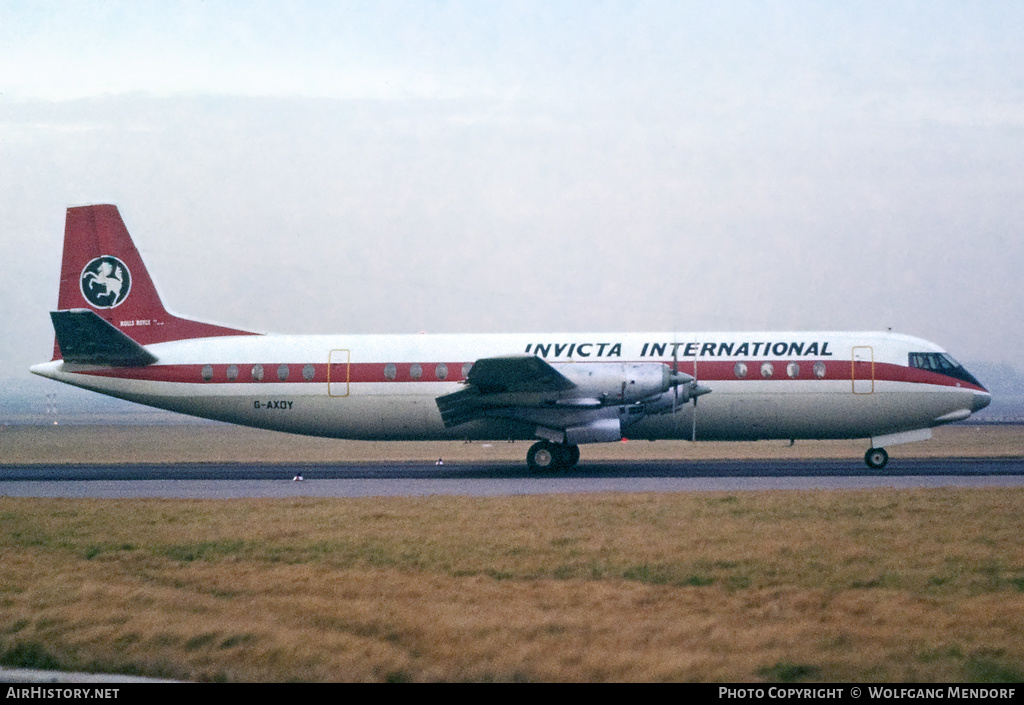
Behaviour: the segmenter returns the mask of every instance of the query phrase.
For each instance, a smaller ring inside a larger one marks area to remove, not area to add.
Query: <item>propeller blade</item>
[[[673,403],[672,412],[674,416],[678,408],[679,384],[684,382],[679,379],[677,352],[678,347],[673,345],[673,366],[670,375],[670,383],[673,388]]]

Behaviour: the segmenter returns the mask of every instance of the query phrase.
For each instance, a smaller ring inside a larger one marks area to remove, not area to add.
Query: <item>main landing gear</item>
[[[537,473],[549,473],[565,471],[575,466],[579,460],[580,454],[579,447],[575,445],[564,444],[547,441],[540,441],[531,446],[527,454],[527,463],[530,470]]]
[[[874,469],[882,469],[887,463],[889,458],[887,452],[881,448],[870,448],[865,455],[865,462],[868,467]]]

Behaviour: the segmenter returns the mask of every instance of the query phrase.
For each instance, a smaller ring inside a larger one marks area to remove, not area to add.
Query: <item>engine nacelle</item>
[[[673,391],[667,392],[652,400],[649,400],[643,404],[643,415],[649,416],[670,413],[677,410],[684,405],[688,398],[684,396],[684,390],[680,389],[678,395]]]
[[[683,406],[699,396],[710,393],[710,388],[696,383],[696,381],[692,381],[678,385],[678,389],[665,392],[657,397],[643,402],[644,414],[648,416],[677,412]]]
[[[565,442],[571,445],[577,445],[587,443],[618,442],[622,439],[621,423],[619,418],[608,418],[596,420],[583,426],[570,427],[565,430]]]
[[[640,401],[663,394],[677,385],[692,382],[694,378],[685,374],[671,371],[668,365],[661,363],[552,363],[555,369],[576,385],[574,389],[562,393],[562,399],[595,399],[604,404],[620,404]]]

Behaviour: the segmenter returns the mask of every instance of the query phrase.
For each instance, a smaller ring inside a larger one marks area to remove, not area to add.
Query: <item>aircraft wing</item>
[[[541,358],[535,356],[518,355],[480,359],[474,363],[466,379],[466,388],[454,393],[436,398],[436,402],[446,427],[456,426],[478,417],[488,410],[517,405],[517,396],[521,399],[523,394],[555,393],[573,389],[576,385]]]
[[[558,391],[563,391],[574,388],[575,384],[569,380],[540,357],[524,355],[502,357],[484,358],[476,361],[470,370],[466,382],[483,394]]]

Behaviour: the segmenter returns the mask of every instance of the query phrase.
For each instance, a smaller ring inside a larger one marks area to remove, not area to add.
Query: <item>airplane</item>
[[[115,205],[74,206],[67,211],[57,310],[51,312],[55,340],[52,361],[31,367],[35,374],[114,397],[190,415],[297,434],[367,440],[533,441],[525,458],[533,472],[552,473],[568,470],[579,462],[581,445],[629,440],[750,441],[766,439],[869,439],[864,462],[876,470],[888,464],[887,446],[931,439],[932,427],[964,420],[990,403],[989,391],[941,347],[919,338],[888,332],[718,332],[441,334],[387,335],[270,335],[184,318],[167,311]]]

